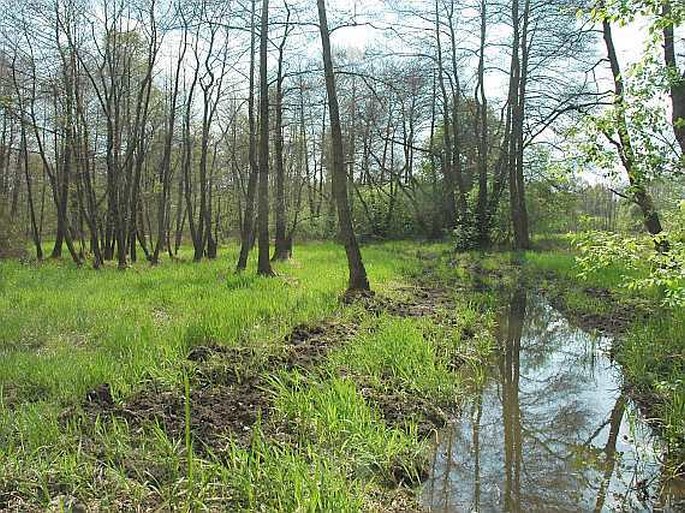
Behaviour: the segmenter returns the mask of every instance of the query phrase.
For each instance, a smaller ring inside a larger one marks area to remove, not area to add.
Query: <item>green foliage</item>
[[[577,262],[580,270],[579,277],[586,279],[611,267],[618,267],[623,270],[622,285],[632,291],[657,291],[661,294],[663,305],[670,307],[685,306],[685,243],[664,233],[652,238],[642,236],[634,237],[614,233],[598,232],[586,232],[577,235],[573,240],[579,252]],[[668,251],[658,251],[654,249],[666,243],[670,246]]]
[[[368,186],[357,186],[355,195],[351,198],[351,202],[356,222],[356,230],[362,240],[398,239],[418,236],[421,232],[418,220],[424,213],[415,209],[407,198],[406,194],[401,191],[397,185],[387,185],[382,187]]]
[[[619,348],[618,356],[626,371],[628,380],[642,393],[660,398],[653,402],[667,441],[675,454],[685,454],[685,368],[683,340],[683,333],[685,329],[685,312],[680,309],[672,312],[664,312],[634,326]]]
[[[5,258],[17,258],[27,256],[26,245],[26,241],[20,233],[19,227],[9,219],[9,216],[5,215],[0,210],[0,259]]]
[[[671,125],[663,100],[653,100],[661,94],[654,90],[655,85],[635,70],[632,74],[626,74],[626,91],[624,101],[619,105],[615,105],[599,113],[586,116],[582,122],[568,132],[571,142],[569,146],[570,154],[575,156],[582,164],[600,169],[611,179],[620,178],[621,161],[615,147],[607,144],[607,140],[618,141],[618,131],[623,122],[620,116],[625,116],[626,126],[631,138],[632,150],[637,157],[632,178],[637,183],[646,183],[660,176],[673,175],[681,168],[680,155],[674,151],[673,136]]]
[[[530,218],[531,232],[549,234],[569,232],[573,227],[574,215],[580,201],[579,194],[572,190],[554,187],[547,182],[537,181],[528,184],[526,192],[527,205]]]
[[[680,200],[676,208],[670,209],[665,213],[665,221],[672,230],[672,236],[680,242],[685,242],[685,217],[685,200]]]
[[[461,223],[454,229],[451,238],[454,244],[454,249],[459,252],[472,250],[479,247],[479,237],[477,227],[472,223]]]
[[[664,1],[659,0],[610,0],[596,5],[589,12],[590,19],[598,23],[605,21],[622,26],[632,22],[640,15],[650,21],[649,31],[650,37],[640,59],[622,71],[621,82],[624,87],[623,97],[600,113],[587,115],[583,122],[569,131],[573,141],[571,151],[585,156],[585,163],[600,168],[613,178],[621,162],[614,147],[619,145],[618,131],[624,129],[630,134],[632,148],[636,160],[631,179],[634,184],[646,183],[660,176],[675,176],[682,171],[683,157],[678,150],[674,139],[673,126],[667,97],[671,87],[683,79],[678,70],[668,68],[664,63],[663,52],[663,27],[668,26],[678,26],[685,18],[685,10],[680,2],[670,2],[672,8],[670,16],[664,16],[662,10]],[[676,125],[683,120],[675,120]]]

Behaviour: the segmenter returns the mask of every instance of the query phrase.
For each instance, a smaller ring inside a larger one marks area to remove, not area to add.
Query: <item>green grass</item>
[[[479,364],[482,354],[489,352],[492,340],[489,335],[491,326],[474,326],[484,318],[465,304],[459,311],[458,325],[447,328],[436,324],[430,319],[413,319],[382,317],[373,332],[361,335],[331,358],[331,364],[350,373],[367,377],[376,385],[395,391],[400,390],[438,404],[468,390],[461,380],[466,376],[452,371],[451,359],[456,355],[466,360],[473,351]],[[464,332],[477,334],[477,339],[464,342]]]
[[[228,489],[234,490],[233,506],[248,511],[296,511],[309,512],[328,511],[353,512],[361,510],[364,498],[364,489],[360,482],[350,480],[336,462],[326,458],[321,452],[320,448],[314,445],[296,448],[269,443],[258,437],[249,450],[232,447],[224,456],[227,463],[222,468],[222,478]]]
[[[685,413],[684,312],[664,310],[652,291],[630,291],[620,288],[622,269],[616,268],[580,281],[571,252],[558,250],[517,255],[506,253],[451,253],[445,244],[392,243],[365,247],[363,252],[374,290],[397,302],[410,297],[406,286],[415,281],[447,290],[450,300],[431,318],[372,315],[360,305],[342,306],[339,300],[347,281],[344,252],[334,244],[314,243],[298,248],[293,262],[277,265],[278,277],[267,280],[248,273],[234,275],[235,248],[229,248],[214,262],[166,261],[155,269],[142,262],[123,273],[110,266],[101,270],[77,269],[66,261],[27,265],[7,260],[0,265],[0,510],[35,511],[68,509],[75,502],[95,510],[229,511],[376,511],[381,497],[403,484],[410,487],[419,482],[430,450],[423,435],[430,410],[455,408],[484,380],[486,355],[493,350],[494,313],[499,304],[498,291],[505,291],[522,278],[519,263],[524,262],[524,278],[539,280],[573,312],[611,315],[617,307],[647,306],[653,315],[631,326],[616,346],[616,355],[634,392],[655,400],[652,412],[662,420],[665,436],[675,452],[682,451]],[[273,403],[269,418],[257,424],[247,445],[227,435],[211,447],[200,447],[189,429],[194,406],[188,393],[208,381],[265,374],[262,387]],[[86,393],[102,383],[110,383],[116,403],[122,404],[152,384],[163,391],[175,391],[188,408],[181,412],[187,428],[174,437],[159,423],[129,424],[123,415],[94,416],[82,410]],[[326,318],[357,325],[356,335],[334,349],[312,369],[268,367],[269,359],[284,355],[284,338],[297,324],[314,324]],[[200,364],[186,360],[191,348],[205,345],[241,349],[247,357],[234,361],[216,359]],[[613,303],[592,292],[610,289]],[[395,418],[387,417],[387,409],[401,413]]]
[[[665,311],[643,322],[638,323],[631,328],[617,352],[617,358],[626,371],[627,379],[639,390],[651,396],[656,396],[657,401],[653,402],[654,410],[661,422],[666,439],[673,451],[675,460],[679,459],[681,463],[685,457],[685,312],[679,311]]]
[[[360,377],[381,389],[395,389],[455,404],[479,373],[480,363],[490,348],[491,317],[475,304],[458,303],[458,311],[445,313],[459,320],[445,326],[416,319],[376,318],[357,306],[342,307],[339,301],[347,280],[344,252],[337,245],[320,243],[298,247],[293,262],[277,265],[278,278],[269,279],[233,272],[236,252],[230,249],[214,262],[166,261],[154,268],[142,262],[122,273],[111,266],[101,270],[77,269],[65,261],[26,265],[6,260],[0,266],[0,508],[24,511],[66,507],[73,501],[102,510],[160,509],[175,510],[357,511],[368,508],[369,498],[379,490],[395,486],[399,475],[415,482],[426,454],[413,417],[400,426],[386,425],[376,405],[366,399],[354,377]],[[333,352],[319,368],[309,371],[279,371],[269,377],[268,392],[274,399],[274,416],[293,432],[287,437],[274,436],[273,430],[256,428],[248,448],[229,438],[212,453],[193,454],[193,438],[171,436],[159,425],[132,426],[118,416],[91,417],[81,410],[87,392],[104,383],[110,383],[115,401],[121,404],[149,384],[183,394],[185,377],[197,370],[186,357],[193,346],[210,345],[250,349],[260,354],[279,354],[284,336],[297,324],[314,323],[334,315],[358,319],[364,329],[350,343]],[[425,263],[415,256],[427,250],[439,256],[447,247],[396,243],[364,247],[365,261],[374,289],[385,296],[397,295],[396,289],[424,273]],[[461,272],[438,259],[435,282],[450,286],[458,280]],[[456,370],[450,362],[467,362]]]
[[[386,427],[375,410],[364,400],[353,380],[334,376],[321,380],[310,381],[297,372],[278,377],[274,382],[277,396],[276,409],[285,420],[295,426],[299,444],[305,446],[313,444],[326,461],[336,461],[336,467],[347,475],[367,481],[374,479],[379,479],[388,483],[393,483],[393,473],[399,469],[406,475],[416,478],[421,466],[425,446],[418,440],[414,429],[400,430]]]
[[[309,245],[294,262],[281,266],[282,277],[274,280],[232,273],[234,258],[197,264],[168,262],[156,269],[141,264],[123,273],[113,268],[95,271],[49,262],[37,268],[12,262],[0,262],[0,326],[0,383],[6,400],[22,402],[41,399],[70,403],[98,384],[109,381],[117,397],[128,394],[133,386],[146,374],[157,376],[176,371],[176,363],[186,355],[190,347],[215,341],[227,345],[245,345],[262,344],[283,335],[292,325],[326,317],[337,307],[337,299],[346,284],[344,256],[334,245]],[[394,276],[400,280],[404,260],[398,251],[397,261],[388,257],[393,247],[366,250],[371,279],[380,289]]]

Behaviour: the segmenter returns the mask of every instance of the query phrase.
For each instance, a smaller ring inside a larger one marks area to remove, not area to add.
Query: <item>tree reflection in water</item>
[[[659,494],[661,470],[658,444],[637,418],[636,412],[620,391],[620,374],[601,350],[609,341],[574,328],[542,299],[519,288],[512,294],[509,306],[499,323],[498,336],[501,348],[496,355],[491,377],[453,428],[441,433],[435,456],[431,479],[426,484],[423,494],[424,505],[434,512],[504,511],[508,512],[651,511],[657,508],[669,512],[670,493]]]

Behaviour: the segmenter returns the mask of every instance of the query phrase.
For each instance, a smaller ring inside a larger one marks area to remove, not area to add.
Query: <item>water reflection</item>
[[[521,342],[526,306],[526,290],[520,289],[514,293],[511,303],[504,336],[500,335],[500,339],[505,341],[504,348],[504,357],[499,359],[502,390],[502,414],[504,434],[504,462],[505,470],[504,503],[505,511],[519,512],[521,501],[522,431],[519,391]]]
[[[659,447],[620,390],[620,375],[601,351],[609,341],[576,329],[539,297],[527,295],[524,288],[513,292],[508,311],[499,324],[499,339],[501,344],[490,380],[478,394],[455,427],[442,433],[434,459],[432,478],[426,483],[423,495],[424,505],[434,512],[490,511],[529,512],[675,511],[673,493],[661,492]]]

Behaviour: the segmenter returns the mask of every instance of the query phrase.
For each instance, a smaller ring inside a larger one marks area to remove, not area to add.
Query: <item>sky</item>
[[[640,60],[648,39],[648,19],[638,17],[635,21],[623,26],[612,26],[614,41],[623,71]],[[353,48],[362,53],[366,49],[379,47],[383,38],[383,32],[365,25],[337,30],[333,38],[333,44],[345,48]],[[364,20],[363,11],[378,10],[381,14],[371,18],[376,25],[392,24],[392,17],[378,0],[369,0],[362,2],[355,0],[332,0],[329,10],[333,9],[340,19],[351,18],[356,11],[359,20]],[[500,73],[491,75],[486,81],[487,95],[493,99],[505,97],[508,84],[506,74]],[[623,183],[621,170],[612,174],[619,179],[609,179],[604,171],[594,170],[583,170],[580,175],[587,181],[592,183],[609,181],[618,184]],[[598,68],[597,77],[602,83],[601,88],[605,90],[614,89],[608,64],[607,64]],[[597,43],[597,56],[601,58],[607,54],[602,38],[598,34]],[[542,134],[541,140],[550,140],[555,137],[550,130]],[[401,43],[393,43],[390,47],[401,48]],[[427,5],[419,0],[410,3]],[[502,39],[507,37],[507,33],[502,33]]]

